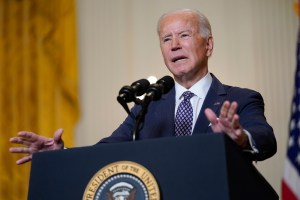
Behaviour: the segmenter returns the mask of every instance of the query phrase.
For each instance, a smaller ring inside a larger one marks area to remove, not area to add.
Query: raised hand
[[[244,148],[248,147],[248,137],[244,130],[239,121],[239,116],[236,112],[238,106],[237,102],[234,102],[230,103],[229,101],[225,101],[221,108],[220,115],[218,118],[216,115],[211,109],[207,108],[205,112],[207,118],[211,123],[211,127],[213,131],[214,132],[225,133],[231,138],[240,146]]]
[[[12,147],[8,150],[12,153],[23,153],[28,154],[15,162],[18,164],[23,164],[29,161],[31,161],[33,153],[38,152],[63,149],[64,147],[64,143],[62,139],[63,129],[59,129],[55,131],[54,136],[53,138],[50,138],[38,135],[32,132],[22,131],[21,131],[17,133],[17,137],[10,138],[10,142],[14,144],[21,144],[25,146],[19,147]]]

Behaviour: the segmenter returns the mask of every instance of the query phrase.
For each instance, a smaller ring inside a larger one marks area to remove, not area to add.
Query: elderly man
[[[224,85],[208,70],[208,59],[212,55],[214,43],[210,24],[206,17],[197,10],[183,9],[170,12],[162,16],[159,20],[157,29],[159,37],[161,51],[166,65],[169,70],[174,76],[175,86],[158,101],[151,102],[144,120],[143,127],[139,134],[138,140],[164,137],[181,136],[188,136],[198,134],[226,134],[239,146],[244,150],[252,153],[255,160],[263,160],[268,158],[276,153],[276,141],[272,127],[268,124],[264,115],[264,105],[263,98],[258,92],[248,89]],[[58,149],[64,149],[62,137],[63,129],[58,129],[55,133],[53,138],[47,138],[31,132],[22,131],[18,133],[18,136],[10,139],[11,143],[22,144],[26,147],[14,147],[9,150],[14,153],[24,153],[29,154],[17,161],[17,164],[21,164],[31,160],[32,153],[42,151]],[[128,116],[122,124],[108,137],[101,140],[96,144],[115,142],[129,141],[132,140],[132,134],[135,122],[133,116]],[[137,104],[131,111],[134,117],[138,114],[141,109]]]

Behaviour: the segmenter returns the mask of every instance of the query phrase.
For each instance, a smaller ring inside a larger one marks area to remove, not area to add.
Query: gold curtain
[[[67,146],[73,146],[73,135],[75,124],[78,118],[77,71],[76,27],[75,12],[75,0],[0,0],[0,121],[0,199],[13,200],[22,200],[27,198],[30,168],[30,163],[18,166],[14,162],[22,156],[18,155],[13,155],[7,151],[11,145],[8,138],[15,136],[18,131],[23,130],[32,131],[42,135],[52,137],[54,132],[58,128],[64,128],[65,132],[63,138]]]

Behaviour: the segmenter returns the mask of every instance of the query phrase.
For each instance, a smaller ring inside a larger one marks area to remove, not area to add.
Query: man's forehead
[[[160,27],[160,34],[161,36],[172,33],[180,33],[186,31],[192,31],[195,29],[197,29],[198,25],[194,20],[191,20],[187,18],[169,18],[171,19],[167,19],[161,22]]]

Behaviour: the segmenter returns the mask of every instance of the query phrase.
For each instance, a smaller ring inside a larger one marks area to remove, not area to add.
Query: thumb
[[[217,124],[218,123],[218,119],[216,115],[211,109],[207,108],[206,107],[205,111],[204,111],[207,118],[211,123],[213,125]]]
[[[63,142],[62,139],[62,135],[64,131],[62,128],[59,128],[59,129],[55,131],[54,136],[53,138],[55,143],[62,143]]]

